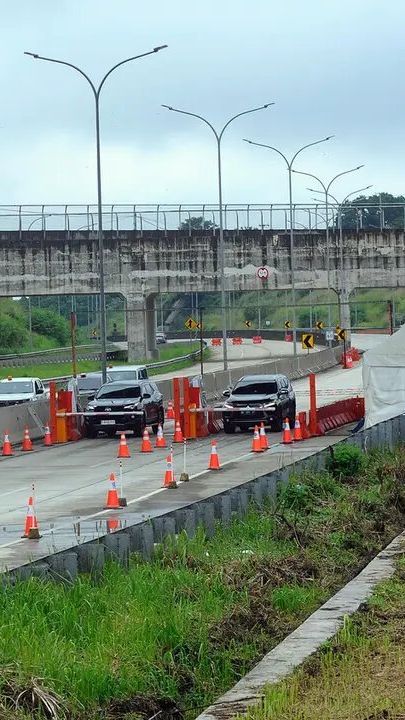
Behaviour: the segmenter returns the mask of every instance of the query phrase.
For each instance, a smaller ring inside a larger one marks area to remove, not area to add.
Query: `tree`
[[[381,193],[368,196],[362,195],[349,202],[345,203],[342,207],[342,227],[345,229],[357,229],[360,225],[360,214],[361,214],[361,226],[366,229],[380,228],[382,223],[385,228],[404,228],[404,214],[405,196],[394,196],[388,193]],[[379,207],[385,205],[393,205],[393,207]],[[338,222],[336,217],[336,227]]]
[[[211,230],[217,226],[214,222],[204,219],[203,216],[191,216],[190,218],[180,224],[179,229],[182,230]]]
[[[70,337],[69,323],[63,318],[51,310],[48,310],[36,308],[32,310],[32,327],[33,331],[41,335],[54,338],[60,346],[65,346],[68,344]]]

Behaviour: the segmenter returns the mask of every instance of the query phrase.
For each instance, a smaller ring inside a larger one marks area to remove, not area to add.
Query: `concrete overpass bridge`
[[[155,348],[155,298],[158,293],[219,291],[220,287],[218,232],[186,229],[180,230],[110,230],[105,232],[105,292],[123,294],[127,303],[127,328],[130,359],[138,356],[146,350],[152,354]],[[295,251],[294,255],[295,283],[297,289],[328,288],[328,273],[331,286],[339,296],[345,326],[350,327],[348,297],[355,288],[378,287],[390,288],[405,287],[405,232],[401,230],[347,230],[341,234],[329,231],[329,253],[324,229],[295,231]],[[22,230],[0,230],[0,296],[83,294],[97,293],[99,289],[97,232],[92,230],[48,230],[31,228]],[[290,238],[288,232],[262,229],[225,230],[225,277],[227,290],[239,291],[263,288],[269,290],[291,288]],[[267,266],[270,277],[264,282],[257,280],[256,271],[258,266]],[[329,254],[329,273],[327,260]]]

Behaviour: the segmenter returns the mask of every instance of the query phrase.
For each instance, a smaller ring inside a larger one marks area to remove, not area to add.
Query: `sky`
[[[96,202],[94,100],[87,82],[72,69],[24,56],[24,50],[75,63],[97,83],[114,63],[166,43],[169,48],[119,68],[106,80],[100,99],[103,200],[107,203],[212,203],[217,201],[216,147],[214,135],[201,121],[164,110],[162,102],[204,116],[219,129],[234,114],[273,101],[272,107],[235,120],[222,136],[223,197],[226,203],[279,203],[288,201],[287,171],[281,158],[271,151],[245,144],[242,138],[273,145],[289,156],[303,145],[333,134],[333,140],[302,152],[295,168],[317,175],[326,182],[338,173],[364,163],[362,169],[336,182],[333,187],[338,198],[372,183],[372,192],[404,193],[405,97],[403,90],[405,3],[401,0],[290,0],[279,2],[272,0],[151,0],[147,3],[132,0],[20,0],[12,4],[2,0],[0,85],[2,89],[2,110],[0,120],[0,204],[79,204]],[[298,203],[311,201],[307,178],[294,176],[294,198]]]

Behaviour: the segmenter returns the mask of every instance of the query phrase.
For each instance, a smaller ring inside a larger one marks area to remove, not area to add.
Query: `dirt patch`
[[[139,720],[177,720],[182,720],[183,716],[179,708],[175,702],[168,698],[154,698],[154,697],[140,694],[128,699],[112,701],[104,710],[102,717],[108,720],[129,720],[129,718],[139,718]]]
[[[267,589],[279,587],[286,584],[304,584],[317,578],[319,574],[316,564],[307,556],[305,552],[301,551],[294,555],[280,559],[247,556],[243,561],[238,560],[227,564],[223,574],[223,579],[227,586],[237,590],[247,588],[251,596],[262,595]]]
[[[262,649],[260,645],[267,649],[270,635],[271,637],[271,646],[275,645],[295,627],[299,624],[301,618],[297,617],[293,624],[284,614],[274,609],[269,600],[264,601],[259,597],[253,597],[247,606],[237,605],[230,614],[212,627],[210,633],[210,642],[213,648],[220,648],[227,647],[230,643],[237,644],[245,642],[254,637],[258,647],[258,659]],[[262,635],[262,643],[259,642]]]

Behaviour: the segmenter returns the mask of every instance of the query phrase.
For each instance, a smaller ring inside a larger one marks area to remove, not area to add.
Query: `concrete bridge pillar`
[[[128,348],[128,362],[133,362],[142,358],[155,358],[158,354],[156,346],[156,319],[155,300],[156,294],[145,295],[126,295],[126,317]]]

